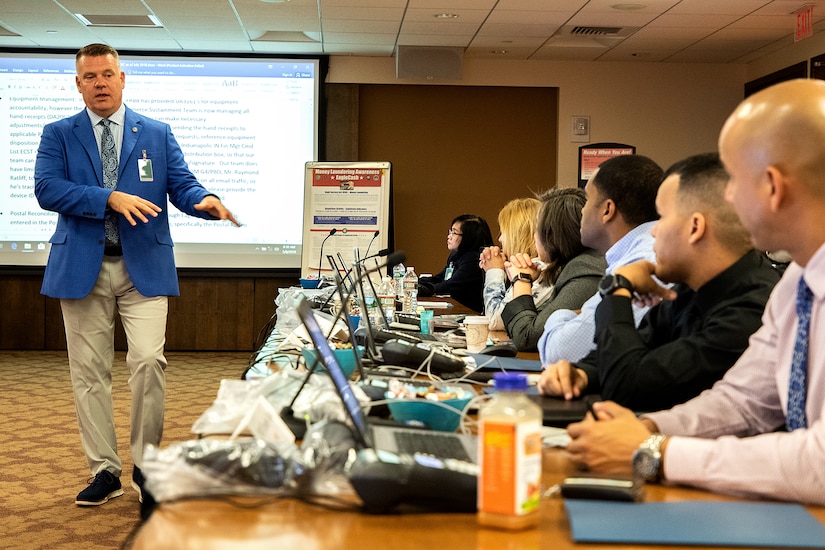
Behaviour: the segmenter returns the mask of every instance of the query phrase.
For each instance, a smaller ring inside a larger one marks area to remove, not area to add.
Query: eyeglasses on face
[[[463,234],[452,228],[448,230],[448,237],[451,236],[462,236]]]

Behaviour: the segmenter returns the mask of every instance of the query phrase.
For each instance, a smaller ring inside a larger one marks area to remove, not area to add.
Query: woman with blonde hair
[[[541,203],[538,199],[531,197],[512,199],[500,211],[498,217],[500,247],[494,246],[483,249],[480,255],[479,265],[485,272],[485,281],[483,294],[485,315],[489,318],[489,330],[504,330],[504,324],[501,318],[501,313],[506,305],[513,298],[513,287],[508,284],[510,279],[505,270],[505,262],[508,257],[519,252],[523,252],[532,258],[537,256],[534,236],[537,218]],[[552,293],[552,284],[548,285],[536,280],[533,285],[532,292],[533,298],[537,306],[544,302]]]
[[[580,226],[582,210],[586,200],[584,190],[571,188],[549,190],[540,196],[541,205],[536,223],[535,242],[540,263],[535,261],[533,256],[522,252],[512,253],[504,264],[513,285],[513,299],[508,302],[501,314],[505,329],[519,351],[536,351],[538,339],[543,332],[545,323],[551,313],[559,309],[580,310],[583,303],[595,293],[607,266],[604,255],[583,245],[581,241]],[[552,295],[541,304],[536,304],[532,295],[533,286],[537,281],[553,287]]]

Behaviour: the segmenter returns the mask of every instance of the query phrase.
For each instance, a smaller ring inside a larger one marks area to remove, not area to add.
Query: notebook
[[[370,425],[351,386],[316,319],[315,314],[307,301],[302,299],[297,306],[297,312],[316,349],[320,361],[328,373],[350,419],[354,428],[356,440],[361,448],[373,448],[399,454],[427,453],[440,458],[455,458],[477,464],[477,437],[472,435],[430,431],[394,426]]]
[[[630,503],[567,499],[565,503],[573,540],[577,543],[583,542],[620,544],[691,545],[710,547],[729,546],[747,547],[818,548],[825,546],[825,527],[803,507],[797,504],[762,502],[734,502],[698,501]]]

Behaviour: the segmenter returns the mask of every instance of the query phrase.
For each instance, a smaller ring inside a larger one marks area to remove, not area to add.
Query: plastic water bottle
[[[395,286],[391,277],[386,274],[382,279],[382,281],[377,290],[378,297],[382,312],[388,324],[394,322],[395,303],[396,297]]]
[[[411,266],[406,268],[406,273],[403,279],[403,300],[402,311],[405,313],[416,314],[417,312],[418,277],[414,270],[414,267]]]
[[[403,263],[400,262],[394,266],[392,271],[396,300],[395,306],[397,311],[402,311],[403,295],[403,279],[406,273],[406,268]]]
[[[364,285],[364,301],[368,312],[366,312],[373,327],[377,326],[376,323],[380,323],[383,314],[379,300],[377,296],[377,289],[374,294],[370,285]],[[362,314],[362,326],[367,326],[364,322],[364,317]]]
[[[527,397],[527,376],[522,373],[497,373],[495,377],[495,395],[480,409],[479,436],[478,523],[485,526],[506,529],[522,529],[536,526],[539,521],[539,507],[541,495],[542,451],[542,409]]]

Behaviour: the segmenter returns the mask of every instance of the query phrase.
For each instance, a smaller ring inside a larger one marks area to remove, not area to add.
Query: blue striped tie
[[[101,140],[101,158],[103,169],[103,181],[106,188],[114,189],[117,185],[118,167],[119,162],[114,140],[112,133],[109,126],[112,122],[107,119],[100,120],[103,129]],[[104,222],[106,242],[110,245],[115,245],[119,244],[119,235],[117,221],[117,212],[107,211]]]
[[[805,407],[806,401],[809,330],[813,295],[803,278],[800,278],[797,297],[797,306],[798,322],[797,337],[794,348],[791,367],[788,394],[788,409],[786,422],[788,431],[807,427],[807,421]]]

